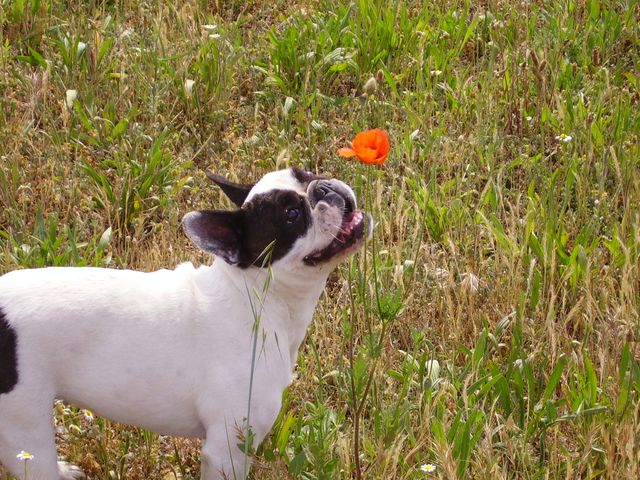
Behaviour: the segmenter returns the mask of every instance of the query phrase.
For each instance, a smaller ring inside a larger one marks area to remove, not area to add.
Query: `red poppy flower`
[[[352,142],[352,147],[340,148],[337,153],[342,156],[347,158],[356,157],[362,162],[368,164],[383,164],[387,157],[390,147],[388,136],[384,130],[378,129],[373,129],[362,132],[356,135]]]

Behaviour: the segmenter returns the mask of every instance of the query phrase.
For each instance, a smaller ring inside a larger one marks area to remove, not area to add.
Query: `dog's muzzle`
[[[342,182],[335,180],[320,179],[322,180],[315,180],[308,185],[307,193],[311,208],[315,208],[316,204],[321,201],[325,201],[328,205],[340,208],[345,214],[352,212],[356,209],[356,204],[354,195],[350,188]]]
[[[368,223],[368,235],[372,228],[371,216],[357,209],[355,195],[349,186],[338,180],[319,179],[310,183],[307,190],[310,205],[312,209],[319,208],[327,205],[338,209],[341,213],[340,226],[329,245],[304,257],[305,265],[313,266],[352,253],[362,245],[365,235],[365,223]]]

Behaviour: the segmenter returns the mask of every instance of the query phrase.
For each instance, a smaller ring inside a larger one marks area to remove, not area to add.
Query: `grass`
[[[180,216],[193,208],[228,205],[201,173],[205,169],[247,181],[275,168],[297,165],[336,176],[350,183],[378,222],[373,243],[333,275],[299,358],[296,381],[284,395],[284,406],[271,435],[255,454],[254,479],[395,478],[638,478],[640,474],[640,181],[638,177],[640,153],[640,11],[637,1],[481,2],[304,1],[300,2],[172,1],[63,2],[56,0],[11,0],[0,2],[0,167],[0,272],[49,265],[93,265],[147,270],[209,260],[189,246],[179,229]],[[60,403],[56,417],[61,454],[96,479],[198,478],[198,442],[164,437],[106,421]],[[357,132],[374,126],[389,131],[392,152],[383,169],[365,169],[334,154]],[[435,464],[435,473],[420,471],[424,464]]]

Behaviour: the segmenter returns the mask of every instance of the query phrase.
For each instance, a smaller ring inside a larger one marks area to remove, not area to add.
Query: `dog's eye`
[[[299,218],[300,214],[300,209],[298,208],[288,208],[285,213],[286,215],[286,219],[288,223],[292,223],[296,221]]]

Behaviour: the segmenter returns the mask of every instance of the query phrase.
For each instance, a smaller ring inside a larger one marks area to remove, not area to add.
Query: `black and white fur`
[[[238,185],[215,175],[209,175],[240,208],[232,211],[201,211],[188,213],[183,220],[184,233],[200,248],[219,257],[212,265],[196,268],[189,262],[172,269],[153,272],[91,268],[51,268],[14,271],[0,277],[0,462],[19,479],[24,479],[24,464],[16,456],[22,449],[34,455],[27,465],[29,480],[54,480],[75,478],[80,470],[57,460],[51,406],[56,397],[120,422],[136,425],[162,434],[203,438],[201,479],[245,478],[245,457],[238,447],[238,433],[246,430],[245,419],[250,408],[250,426],[256,448],[269,431],[280,409],[282,391],[290,384],[299,349],[328,276],[338,262],[361,247],[365,238],[365,214],[357,209],[353,191],[341,181],[322,178],[298,169],[270,172],[254,185]],[[248,397],[252,363],[252,334],[258,335],[250,406]]]

